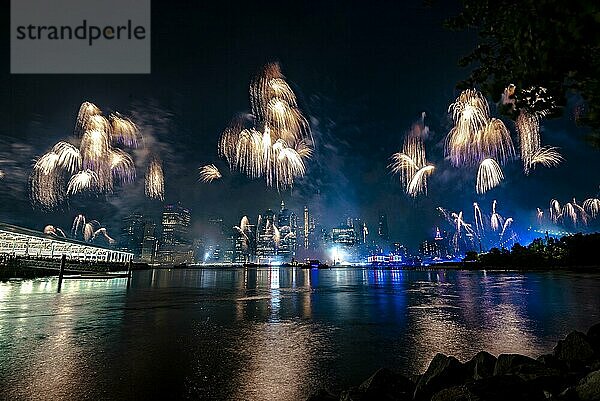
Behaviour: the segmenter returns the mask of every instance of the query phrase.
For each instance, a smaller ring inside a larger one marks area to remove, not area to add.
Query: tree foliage
[[[528,268],[569,267],[600,266],[600,262],[598,259],[597,250],[600,246],[600,233],[586,235],[580,234],[563,237],[559,239],[552,238],[544,239],[538,238],[526,247],[516,243],[510,251],[504,249],[492,248],[488,253],[480,254],[477,259],[484,267],[505,267]]]
[[[498,101],[508,84],[514,84],[516,89],[512,98],[515,103],[501,111],[514,118],[514,113],[523,108],[553,116],[559,115],[565,104],[568,96],[575,94],[582,100],[575,108],[574,117],[578,124],[587,125],[593,129],[593,138],[596,144],[600,144],[600,2],[596,0],[522,0],[518,2],[503,0],[464,0],[461,13],[447,21],[447,27],[456,30],[475,30],[478,34],[479,42],[475,49],[460,61],[460,65],[474,67],[468,79],[459,84],[459,88],[478,87],[487,95]]]

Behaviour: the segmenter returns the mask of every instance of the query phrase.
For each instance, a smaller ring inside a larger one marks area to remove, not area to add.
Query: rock
[[[407,378],[388,369],[382,368],[377,371],[360,385],[358,389],[363,395],[363,400],[411,400],[415,387],[414,383]]]
[[[378,370],[358,387],[351,388],[341,394],[339,399],[342,401],[369,401],[373,400],[406,401],[412,400],[415,384],[407,378],[388,369],[383,368]]]
[[[429,399],[435,393],[443,389],[462,384],[470,375],[464,365],[455,358],[450,356],[446,356],[442,354],[436,354],[430,363],[430,365],[417,384],[414,395],[414,400],[420,400]]]
[[[464,384],[460,386],[456,386],[441,390],[432,396],[431,401],[472,401],[480,399],[475,397]]]
[[[589,328],[587,334],[587,338],[596,352],[597,356],[600,356],[600,323],[597,323]]]
[[[580,400],[585,401],[596,401],[600,400],[600,370],[597,370],[590,373],[579,382],[575,388],[576,393]]]
[[[494,372],[494,376],[512,375],[521,379],[525,384],[527,388],[534,392],[540,392],[547,391],[554,394],[561,391],[572,382],[561,370],[547,365],[538,360],[516,354],[503,354],[498,357]],[[551,364],[555,361],[554,357],[544,356],[544,358],[538,358]]]
[[[575,390],[575,387],[568,387],[557,396],[556,399],[562,401],[579,401]]]
[[[360,391],[355,387],[354,387],[350,389],[342,392],[339,399],[341,401],[362,401],[363,399],[363,393]]]
[[[536,359],[536,360],[545,366],[550,368],[557,369],[561,371],[563,371],[567,370],[567,364],[563,361],[558,360],[553,354],[545,354],[540,356]]]
[[[515,375],[525,381],[527,385],[527,387],[533,390],[545,391],[556,394],[572,383],[567,376],[562,374],[559,370],[545,366],[541,364],[534,365],[528,364],[524,364],[514,367],[509,373]]]
[[[325,389],[322,389],[317,392],[309,397],[306,401],[336,401],[339,399],[337,396]]]
[[[416,385],[419,381],[423,375],[421,374],[409,374],[408,379]]]
[[[509,373],[518,366],[526,364],[532,365],[541,364],[533,359],[529,357],[518,354],[500,354],[497,359],[494,370],[494,376],[503,375]]]
[[[489,353],[484,351],[482,351],[477,354],[465,365],[472,366],[472,375],[473,379],[477,380],[489,377],[493,375],[497,359],[496,357]]]
[[[468,400],[503,401],[507,400],[514,401],[541,401],[546,399],[543,391],[538,389],[532,388],[522,379],[515,375],[508,375],[500,376],[496,375],[470,383],[466,385],[469,391],[473,395]]]
[[[559,341],[553,351],[553,355],[559,360],[564,361],[589,361],[594,355],[594,350],[587,337],[586,334],[576,331],[569,333],[565,339]]]

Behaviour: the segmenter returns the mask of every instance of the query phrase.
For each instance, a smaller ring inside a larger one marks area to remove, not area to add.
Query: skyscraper
[[[144,229],[142,245],[141,256],[141,261],[147,263],[154,263],[156,260],[157,241],[156,232],[156,224],[150,221],[146,221],[144,225]]]
[[[281,203],[281,208],[278,217],[277,225],[280,232],[280,238],[279,247],[276,253],[281,256],[285,261],[296,257],[297,243],[297,218],[295,213],[285,207],[283,200]]]
[[[159,258],[162,263],[170,264],[189,263],[193,262],[193,255],[189,233],[191,215],[189,210],[184,208],[179,204],[175,205],[169,205],[165,206],[162,217],[162,235],[159,246]]]
[[[341,226],[333,228],[331,234],[331,238],[333,243],[342,245],[348,247],[352,247],[356,242],[356,233],[353,227],[351,227],[346,224],[339,225]]]
[[[140,260],[142,253],[142,245],[144,233],[144,218],[142,214],[138,213],[133,213],[124,217],[122,220],[121,232],[119,242],[119,248],[124,251],[131,252],[134,256],[134,260]]]
[[[379,214],[378,229],[378,236],[381,241],[388,241],[389,239],[389,234],[388,227],[387,216],[384,212]]]
[[[259,219],[260,222],[257,226],[257,243],[256,254],[259,259],[273,259],[276,255],[277,247],[281,237],[278,229],[275,225],[275,213],[269,208]]]
[[[303,232],[304,248],[307,249],[309,248],[309,210],[307,206],[305,206],[304,209],[304,228]]]

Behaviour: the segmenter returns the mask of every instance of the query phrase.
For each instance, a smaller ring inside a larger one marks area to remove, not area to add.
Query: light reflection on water
[[[275,268],[261,269],[152,270],[135,273],[128,291],[124,278],[104,281],[65,281],[62,293],[56,294],[56,278],[0,283],[0,399],[146,399],[164,397],[172,399],[301,400],[322,386],[337,389],[358,383],[382,365],[404,372],[423,370],[437,351],[466,360],[483,348],[495,354],[513,352],[534,356],[551,351],[555,341],[573,329],[583,330],[600,319],[600,275],[559,273],[494,273],[455,271],[384,271],[361,269],[300,270]]]

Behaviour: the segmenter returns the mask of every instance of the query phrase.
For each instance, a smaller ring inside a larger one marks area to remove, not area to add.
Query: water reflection
[[[573,329],[584,330],[600,318],[600,276],[563,273],[509,273],[348,269],[308,270],[273,267],[250,269],[159,270],[136,272],[128,290],[125,280],[93,281],[65,281],[62,293],[56,294],[56,279],[47,279],[0,283],[0,398],[14,399],[47,398],[72,398],[143,399],[161,397],[172,399],[265,399],[292,400],[306,398],[314,388],[325,386],[336,389],[358,383],[381,365],[404,371],[423,370],[436,351],[467,359],[483,348],[493,353],[517,352],[533,356],[550,351],[555,341]]]

